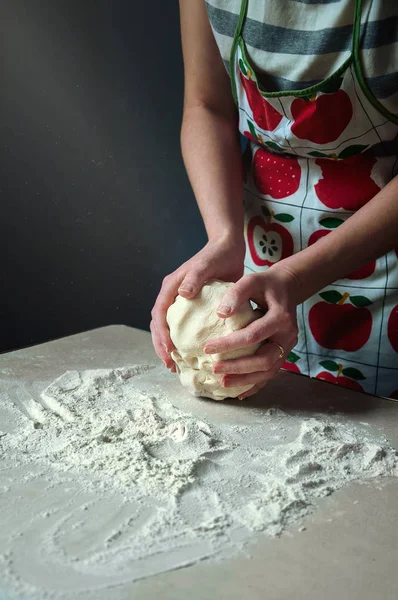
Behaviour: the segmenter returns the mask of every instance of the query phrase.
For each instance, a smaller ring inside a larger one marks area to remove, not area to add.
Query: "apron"
[[[361,68],[360,55],[360,27],[363,10],[361,0],[356,0],[351,55],[333,74],[314,86],[302,90],[265,92],[261,89],[241,35],[247,12],[248,0],[243,0],[231,52],[230,69],[232,90],[239,112],[239,131],[247,139],[250,168],[246,174],[244,190],[246,255],[245,273],[260,272],[270,268],[274,263],[300,251],[330,233],[377,194],[395,176],[397,164],[398,117],[387,111],[369,91]],[[398,399],[398,249],[355,271],[322,290],[298,307],[299,341],[288,357],[282,368],[356,390]]]

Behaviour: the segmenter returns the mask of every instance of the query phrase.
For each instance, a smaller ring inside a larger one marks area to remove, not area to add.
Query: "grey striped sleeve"
[[[326,28],[313,31],[307,31],[285,28],[260,22],[247,18],[243,30],[243,37],[246,43],[261,51],[277,53],[303,55],[316,55],[341,52],[349,50],[352,44],[352,25],[346,25],[335,28]],[[393,16],[382,20],[369,22],[361,25],[361,49],[370,49],[398,42],[398,16]],[[215,7],[207,3],[208,14],[213,28],[218,33],[225,36],[233,37],[236,27],[238,16],[230,12]]]

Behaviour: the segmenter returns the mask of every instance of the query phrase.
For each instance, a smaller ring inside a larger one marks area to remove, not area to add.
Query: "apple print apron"
[[[246,17],[248,0],[243,0],[231,52],[230,69],[232,90],[239,112],[239,130],[248,140],[244,157],[250,160],[244,189],[246,255],[244,272],[259,272],[314,243],[331,232],[377,194],[396,174],[397,160],[395,139],[398,134],[398,119],[374,98],[367,86],[361,69],[360,48],[361,0],[356,1],[351,55],[336,72],[320,83],[298,91],[264,92],[260,87],[242,36],[242,29]],[[299,342],[287,358],[283,368],[356,390],[398,399],[398,253],[397,249],[359,269],[324,289],[298,307]]]

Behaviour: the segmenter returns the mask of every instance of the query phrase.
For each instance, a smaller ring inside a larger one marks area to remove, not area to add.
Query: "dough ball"
[[[208,340],[225,336],[234,331],[242,329],[258,317],[258,313],[255,313],[249,301],[240,307],[239,312],[224,320],[217,316],[216,310],[227,290],[235,284],[216,280],[211,280],[203,286],[200,293],[194,299],[188,299],[178,296],[167,312],[167,320],[170,330],[170,335],[176,350],[172,353],[172,357],[176,364],[181,383],[193,396],[202,396],[218,400],[236,397],[250,389],[252,385],[229,388],[224,388],[221,383],[222,375],[213,373],[212,368],[215,362],[225,359],[235,358],[254,354],[261,345],[257,344],[247,348],[225,353],[210,355],[204,353],[204,346]]]

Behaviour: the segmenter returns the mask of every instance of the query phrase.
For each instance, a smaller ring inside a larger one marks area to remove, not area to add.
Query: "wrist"
[[[292,304],[296,305],[296,306],[304,301],[305,289],[299,274],[295,269],[293,264],[287,264],[287,258],[273,265],[270,271],[273,271],[283,283],[285,288],[288,290],[289,298]]]
[[[209,244],[222,246],[223,248],[227,248],[232,250],[242,255],[242,259],[244,258],[245,250],[245,242],[243,232],[243,228],[233,228],[229,229],[224,229],[220,231],[216,232],[212,232],[212,234],[208,236],[208,240]]]
[[[233,209],[231,208],[226,211],[209,215],[204,220],[205,227],[209,242],[212,243],[220,243],[231,248],[235,247],[241,249],[245,249],[244,230],[244,222],[243,203],[239,210],[237,208]]]
[[[290,274],[291,279],[295,281],[294,292],[296,303],[300,304],[334,281],[337,277],[336,272],[344,267],[340,265],[340,257],[331,250],[325,254],[321,239],[315,244],[285,259],[276,265],[282,271]]]

